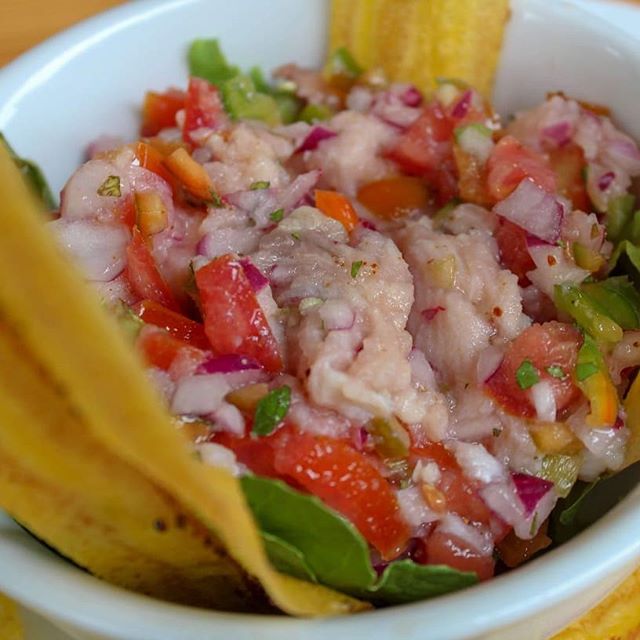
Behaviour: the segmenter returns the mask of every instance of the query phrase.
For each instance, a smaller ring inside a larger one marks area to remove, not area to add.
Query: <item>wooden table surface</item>
[[[52,0],[0,0],[0,68],[15,57],[49,36],[85,18],[101,11],[124,3],[124,0]],[[640,640],[640,569],[619,589],[594,610],[590,616],[582,619],[558,636],[556,640]],[[626,625],[624,636],[613,631],[608,622],[609,617],[618,618],[620,612],[613,616],[607,615],[621,601],[626,602],[625,615],[635,616],[636,625]],[[640,4],[640,0],[611,0],[622,1]]]

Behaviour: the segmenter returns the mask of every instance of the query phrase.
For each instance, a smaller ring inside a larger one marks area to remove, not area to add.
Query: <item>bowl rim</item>
[[[108,584],[65,563],[0,514],[0,589],[24,604],[53,618],[91,631],[118,635],[125,629],[141,631],[135,638],[157,638],[161,632],[185,630],[185,625],[203,634],[214,629],[223,636],[250,628],[285,639],[298,637],[302,631],[316,630],[318,639],[331,632],[350,637],[362,631],[363,620],[373,624],[418,624],[427,620],[447,620],[449,637],[461,638],[499,628],[541,611],[556,602],[566,601],[604,577],[633,569],[632,561],[640,558],[640,539],[632,534],[640,529],[640,489],[639,485],[623,501],[587,530],[560,548],[550,552],[514,572],[497,577],[487,583],[435,599],[349,616],[319,621],[244,613],[227,613],[167,603]],[[112,34],[153,17],[199,3],[205,0],[138,0],[108,10],[79,23],[30,50],[0,70],[0,95],[9,99],[0,106],[0,129],[10,116],[17,100],[32,88],[47,81],[57,68]],[[640,43],[622,30],[583,11],[576,0],[560,0],[552,10],[572,10],[579,20],[624,51],[633,51],[640,62]],[[512,0],[512,11],[545,6],[545,0]],[[487,602],[502,602],[500,609],[487,608]],[[40,589],[33,589],[34,575],[39,575]],[[51,585],[65,586],[52,590]],[[147,626],[140,627],[141,618]]]

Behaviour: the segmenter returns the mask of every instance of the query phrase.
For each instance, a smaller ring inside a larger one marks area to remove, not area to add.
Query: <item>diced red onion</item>
[[[301,144],[295,151],[295,153],[300,153],[306,151],[314,151],[322,141],[336,137],[338,134],[322,126],[317,125],[313,127]]]
[[[242,414],[235,406],[223,401],[215,412],[211,416],[218,428],[231,433],[237,436],[243,436],[245,431],[245,420]]]
[[[609,142],[605,148],[604,152],[608,159],[616,165],[631,175],[640,175],[640,151],[634,141],[626,136],[619,134],[618,136]]]
[[[521,181],[516,190],[504,200],[498,203],[493,209],[495,213],[509,220],[531,234],[547,242],[554,244],[559,239],[564,210],[556,198],[527,178]]]
[[[256,361],[250,357],[234,354],[216,356],[205,361],[198,366],[195,374],[215,374],[220,373],[225,374],[248,370],[260,370],[262,366]]]
[[[351,307],[346,301],[335,299],[331,299],[324,302],[319,308],[319,314],[324,324],[325,329],[330,331],[337,330],[347,330],[353,327],[355,320],[355,315]]]
[[[484,532],[470,524],[467,524],[462,518],[457,515],[452,513],[448,513],[443,517],[436,530],[451,534],[466,542],[470,547],[474,549],[482,555],[490,555],[493,550],[493,542],[489,532]]]
[[[533,513],[541,499],[554,487],[553,482],[538,477],[523,473],[512,473],[512,479],[516,488],[517,494],[524,507],[525,516],[528,516]]]
[[[490,484],[480,489],[479,493],[487,505],[505,522],[515,527],[520,526],[525,521],[524,508],[518,497],[516,489],[513,483],[510,480],[505,482]]]
[[[368,220],[361,218],[360,221],[361,226],[366,229],[370,230],[377,231],[377,227],[373,223]]]
[[[554,244],[541,239],[540,238],[529,233],[526,233],[526,242],[527,248],[543,246],[550,246]]]
[[[250,258],[244,258],[240,260],[243,270],[253,289],[256,293],[260,291],[269,284],[269,281],[253,263]]]
[[[216,374],[188,376],[179,380],[172,400],[171,409],[173,413],[180,415],[206,415],[214,413],[223,401],[225,395],[230,391],[231,387],[223,374],[215,373]]]
[[[322,172],[318,168],[314,170],[298,175],[283,191],[280,197],[279,206],[287,213],[298,206],[308,196],[319,180]]]
[[[428,308],[421,311],[421,315],[425,321],[429,322],[433,320],[439,312],[447,310],[446,308],[438,305],[438,306],[432,308]]]
[[[212,232],[206,234],[201,238],[196,247],[196,251],[197,255],[212,258],[229,253],[236,253],[245,254],[254,250],[258,242],[260,231],[255,227],[250,228],[240,227],[229,227],[225,228],[220,228]]]
[[[531,387],[530,392],[531,399],[535,408],[538,419],[547,422],[555,422],[557,409],[555,397],[552,385],[549,380],[542,380]]]
[[[504,350],[497,346],[489,346],[479,353],[476,370],[478,383],[483,384],[497,371],[504,357]]]
[[[369,437],[369,433],[364,427],[360,427],[353,430],[352,440],[355,447],[358,451],[363,451],[367,444]]]
[[[453,118],[460,119],[464,118],[468,113],[470,108],[473,95],[472,91],[469,89],[464,92],[451,111],[451,115]]]
[[[597,181],[598,188],[602,191],[606,191],[615,179],[615,173],[612,171],[608,171],[600,176]]]
[[[411,373],[412,381],[420,386],[424,389],[432,389],[437,388],[435,376],[431,366],[427,360],[423,352],[417,349],[412,349],[408,357],[411,368]]]
[[[550,140],[559,146],[563,146],[570,141],[572,132],[572,126],[571,122],[565,120],[554,123],[545,127],[541,131],[541,136]]]
[[[416,107],[420,106],[423,100],[423,97],[420,91],[413,85],[409,85],[400,95],[400,98],[405,105],[411,107]]]
[[[384,122],[400,129],[406,129],[419,118],[422,112],[419,108],[407,106],[397,94],[391,91],[386,91],[376,95],[370,112]]]

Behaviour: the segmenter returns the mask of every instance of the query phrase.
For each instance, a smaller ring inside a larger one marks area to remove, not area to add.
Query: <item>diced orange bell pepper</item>
[[[354,208],[348,199],[343,195],[335,191],[315,190],[315,202],[317,207],[323,214],[340,222],[349,233],[358,225],[358,216]]]
[[[429,193],[425,183],[421,178],[408,176],[396,176],[375,181],[367,184],[360,188],[357,195],[357,199],[374,214],[382,219],[393,220],[401,218],[416,210],[424,208],[429,202]]]
[[[170,89],[164,93],[146,92],[142,110],[142,117],[141,136],[153,136],[163,129],[176,126],[176,113],[185,106],[185,100],[186,94],[182,91],[175,89]]]
[[[168,221],[168,215],[160,194],[156,191],[146,191],[142,192],[135,192],[134,198],[136,213],[136,223],[142,234],[145,236],[153,235],[162,231],[167,227]]]
[[[190,193],[199,198],[206,201],[210,201],[215,194],[212,181],[202,165],[195,161],[185,149],[179,148],[172,152],[165,160],[165,164],[171,172],[185,187]]]

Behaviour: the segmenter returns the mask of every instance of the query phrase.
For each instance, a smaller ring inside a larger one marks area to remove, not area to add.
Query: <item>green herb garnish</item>
[[[299,232],[293,232],[289,235],[295,240],[300,240],[301,237]]]
[[[356,278],[361,269],[363,265],[363,260],[359,260],[357,261],[352,262],[351,267],[350,273],[352,278]]]
[[[562,380],[566,378],[568,374],[558,365],[552,365],[547,367],[546,371],[553,377]]]
[[[252,183],[249,188],[251,190],[260,190],[267,189],[271,186],[269,181],[263,181],[265,180],[261,181],[257,181]]]
[[[189,69],[190,75],[205,79],[211,83],[217,85],[236,76],[240,73],[238,67],[230,65],[222,52],[217,39],[198,39],[193,41],[189,49],[188,56]]]
[[[529,389],[536,384],[540,380],[538,371],[531,361],[527,359],[524,359],[516,371],[516,380],[519,387],[523,390]]]
[[[269,216],[270,220],[274,222],[278,222],[282,220],[284,215],[284,209],[280,208],[271,213]]]
[[[599,371],[598,365],[592,362],[585,362],[577,365],[575,371],[577,380],[581,382],[585,380],[593,375]]]
[[[289,409],[291,398],[291,390],[289,386],[285,385],[275,389],[270,392],[259,401],[257,405],[253,424],[252,433],[259,436],[265,436],[270,434],[275,430],[285,417]]]
[[[211,201],[211,205],[215,208],[224,208],[224,203],[221,197],[216,191],[212,190],[211,189],[210,195]]]
[[[110,197],[121,197],[121,182],[119,176],[109,175],[104,181],[97,190],[97,194],[101,196]]]

